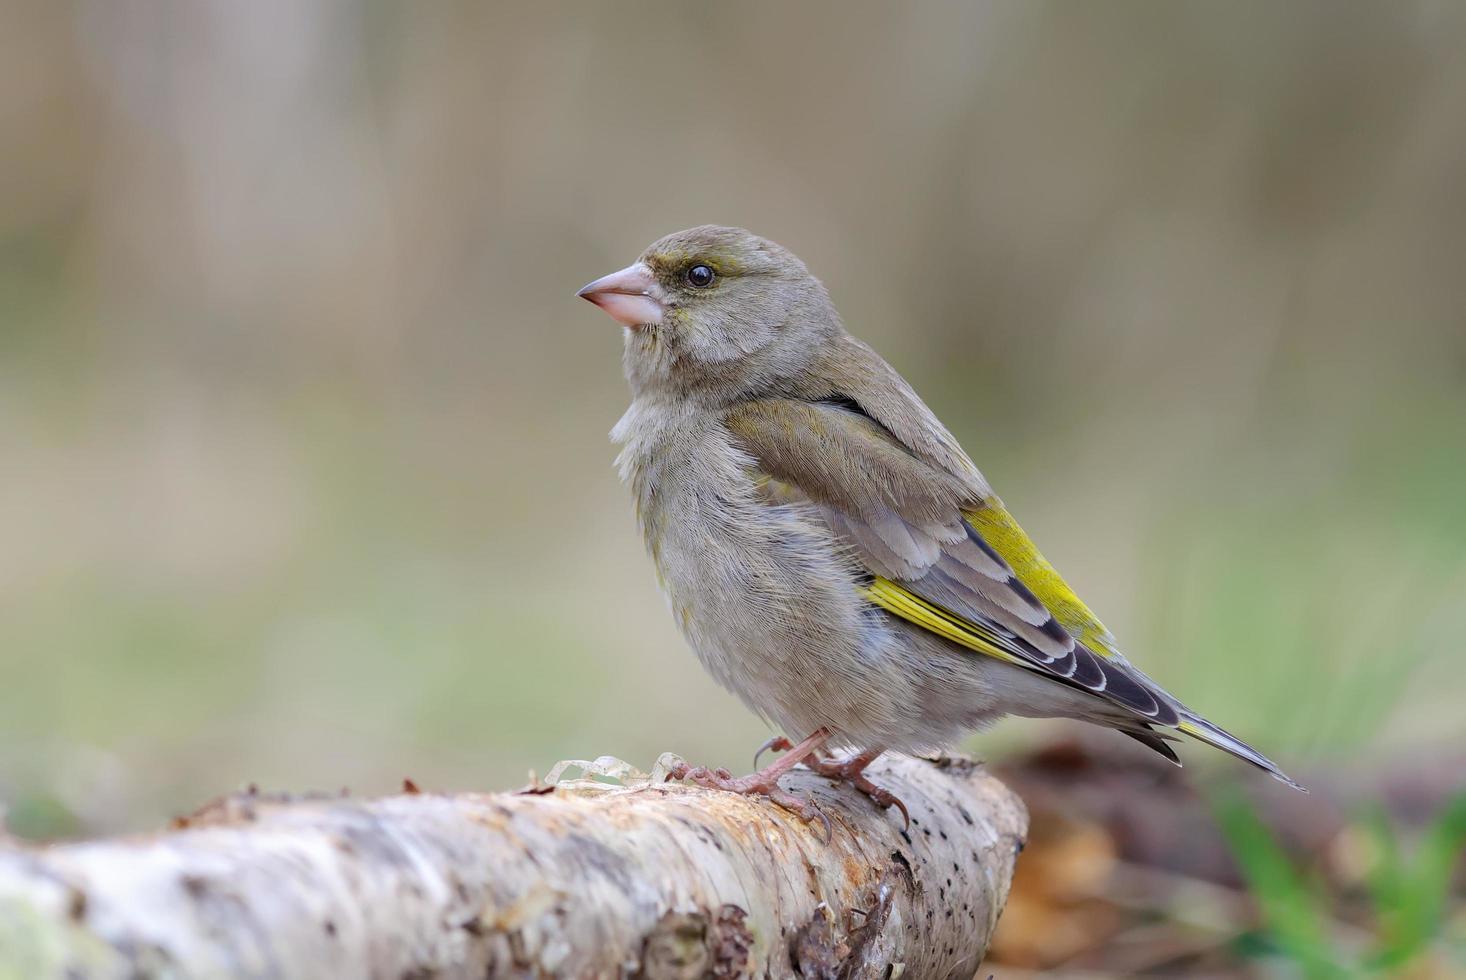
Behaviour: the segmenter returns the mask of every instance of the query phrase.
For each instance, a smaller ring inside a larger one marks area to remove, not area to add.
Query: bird
[[[855,787],[883,807],[906,807],[865,772],[883,752],[936,753],[1005,716],[1075,719],[1119,731],[1180,766],[1173,744],[1182,735],[1216,747],[1301,790],[1271,759],[1192,710],[1130,663],[1109,631],[1035,546],[956,439],[895,369],[846,329],[825,287],[790,250],[741,228],[704,224],[660,238],[624,269],[595,280],[577,292],[622,325],[630,405],[610,434],[657,577],[682,635],[713,678],[782,733],[764,744],[749,775],[681,764],[670,775],[699,785],[763,797],[813,819],[818,807],[781,789],[778,779],[799,763]],[[784,753],[761,770],[757,760],[767,748]]]

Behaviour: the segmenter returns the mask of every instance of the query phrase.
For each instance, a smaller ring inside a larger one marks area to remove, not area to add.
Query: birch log
[[[145,837],[43,846],[0,845],[0,978],[225,977],[764,977],[973,977],[997,919],[1026,829],[1026,812],[1015,796],[975,763],[889,757],[870,773],[909,805],[911,825],[852,790],[799,768],[783,780],[790,791],[812,795],[830,818],[831,833],[764,801],[628,775],[626,786],[581,777],[538,792],[442,795],[413,793],[373,800],[272,798],[250,793],[216,802],[170,831]]]

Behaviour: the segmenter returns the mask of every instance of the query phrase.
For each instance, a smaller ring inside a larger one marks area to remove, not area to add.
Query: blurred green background
[[[244,782],[289,789],[504,788],[564,758],[613,754],[647,766],[663,749],[739,770],[768,730],[703,675],[665,613],[605,436],[626,404],[617,327],[572,294],[667,231],[709,221],[743,225],[792,247],[825,280],[853,332],[874,344],[915,384],[1138,663],[1193,705],[1299,772],[1461,749],[1466,681],[1466,7],[1446,3],[521,5],[308,2],[75,4],[8,0],[0,43],[0,797],[17,832],[44,835],[145,828]],[[988,755],[1041,738],[1042,723],[1011,721],[969,746]]]

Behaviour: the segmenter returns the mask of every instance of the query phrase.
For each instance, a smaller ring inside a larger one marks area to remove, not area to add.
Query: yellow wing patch
[[[1036,595],[1060,624],[1094,653],[1103,657],[1119,655],[1113,636],[1042,555],[998,498],[992,497],[980,508],[964,512],[964,517],[982,537],[1008,564],[1019,580]]]
[[[985,631],[910,592],[898,584],[882,577],[876,577],[869,585],[861,587],[862,594],[870,601],[897,616],[965,647],[1007,662],[1030,667],[1034,666],[1001,648]]]

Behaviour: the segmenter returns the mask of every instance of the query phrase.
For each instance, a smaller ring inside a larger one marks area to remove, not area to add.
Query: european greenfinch
[[[903,378],[869,347],[846,332],[825,288],[789,250],[742,229],[703,225],[661,238],[625,269],[592,282],[578,293],[624,325],[624,368],[633,400],[611,435],[622,447],[617,464],[634,497],[637,518],[676,622],[710,675],[789,737],[770,740],[786,754],[751,776],[683,766],[676,775],[710,786],[763,795],[809,814],[813,807],[779,789],[777,778],[799,762],[852,783],[883,805],[900,804],[863,775],[879,753],[936,751],[1005,715],[1070,718],[1115,729],[1180,764],[1170,744],[1176,731],[1222,749],[1296,786],[1270,759],[1189,709],[1126,660],[1106,628],[1039,552],[962,448]]]

